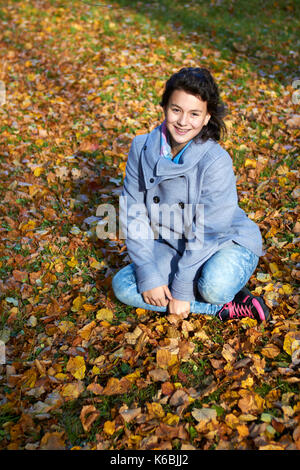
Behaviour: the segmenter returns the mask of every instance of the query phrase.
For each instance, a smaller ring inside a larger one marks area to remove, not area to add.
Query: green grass
[[[137,0],[114,0],[113,3],[139,11],[136,20],[141,21],[141,15],[145,15],[153,21],[161,34],[166,36],[167,42],[169,28],[184,36],[191,35],[191,44],[201,53],[202,48],[211,46],[220,50],[222,58],[226,59],[235,58],[250,68],[259,70],[261,74],[269,75],[277,80],[290,84],[290,77],[294,75],[296,57],[289,51],[297,51],[299,47],[299,15],[296,14],[299,2],[295,0],[263,0],[238,0],[234,2],[230,0],[224,0],[219,4],[201,0],[191,0],[187,2],[176,0],[163,0],[150,2]],[[247,46],[247,51],[243,52],[236,49],[242,46]],[[273,69],[274,64],[279,66],[279,70]]]

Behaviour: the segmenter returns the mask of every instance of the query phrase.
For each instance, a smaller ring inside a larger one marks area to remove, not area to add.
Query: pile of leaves
[[[1,59],[0,79],[6,90],[6,99],[0,108],[1,121],[0,162],[1,182],[0,225],[0,448],[7,449],[258,449],[300,450],[299,365],[300,361],[299,300],[299,225],[297,207],[300,193],[297,149],[299,142],[296,92],[292,82],[259,73],[259,66],[268,65],[268,44],[261,51],[261,63],[251,67],[241,45],[233,56],[214,46],[214,38],[196,29],[188,35],[172,23],[162,26],[154,19],[116,2],[111,5],[103,0],[101,8],[88,2],[9,1],[1,9],[0,51]],[[121,305],[114,297],[111,286],[112,276],[130,261],[118,229],[105,240],[97,237],[97,206],[110,203],[118,213],[118,199],[122,186],[128,150],[133,136],[153,129],[163,119],[159,103],[165,79],[182,66],[204,66],[209,68],[219,83],[223,99],[230,111],[226,120],[228,134],[223,144],[233,158],[241,206],[260,227],[264,238],[266,251],[248,285],[252,292],[263,296],[271,310],[272,322],[261,325],[251,319],[221,323],[217,318],[192,314],[186,319]],[[288,71],[296,52],[279,56]],[[287,15],[293,15],[293,4],[288,2]],[[222,2],[226,6],[233,12],[233,2]],[[193,7],[201,8],[201,2],[192,1]]]

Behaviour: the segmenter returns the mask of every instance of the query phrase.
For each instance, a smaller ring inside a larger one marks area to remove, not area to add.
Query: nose
[[[188,121],[188,117],[186,113],[181,113],[178,119],[178,121],[177,121],[180,126],[185,127],[183,126],[187,125]]]

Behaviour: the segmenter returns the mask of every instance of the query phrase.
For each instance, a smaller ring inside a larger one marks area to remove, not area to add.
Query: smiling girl
[[[215,315],[221,320],[248,317],[263,321],[269,320],[269,312],[262,298],[253,296],[245,286],[255,269],[262,254],[262,238],[258,227],[238,205],[236,185],[231,158],[218,142],[226,129],[223,119],[225,113],[216,83],[208,70],[204,68],[184,68],[172,75],[166,83],[161,103],[165,117],[164,121],[149,134],[137,136],[133,140],[128,157],[123,191],[120,200],[120,218],[128,252],[132,263],[120,270],[113,278],[112,285],[115,295],[121,302],[136,307],[179,315],[185,318],[191,313]]]

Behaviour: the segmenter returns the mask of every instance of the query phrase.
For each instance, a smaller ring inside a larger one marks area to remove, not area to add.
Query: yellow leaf
[[[147,310],[146,310],[142,308],[137,308],[136,310],[136,314],[139,316],[141,316],[147,313]]]
[[[80,310],[82,306],[86,299],[86,297],[84,296],[77,296],[73,301],[73,305],[71,309],[74,312],[76,312]]]
[[[69,383],[63,386],[61,392],[64,397],[70,400],[78,398],[81,393],[83,392],[84,388],[84,387],[81,381],[77,382]]]
[[[37,373],[35,369],[36,368],[32,368],[28,370],[24,372],[24,373],[22,376],[22,385],[23,385],[27,388],[33,388],[36,382],[37,378]]]
[[[292,294],[293,290],[292,286],[288,284],[283,284],[281,288],[279,289],[279,293],[282,294]]]
[[[70,321],[62,321],[58,324],[58,328],[59,328],[61,332],[65,333],[69,331],[75,327],[74,323]]]
[[[100,370],[99,367],[95,366],[93,366],[92,370],[92,374],[95,375],[96,375],[100,374]]]
[[[244,380],[242,380],[241,385],[242,388],[248,388],[253,386],[254,381],[252,377],[250,376],[249,376]]]
[[[271,283],[267,284],[267,285],[263,287],[263,289],[265,292],[269,292],[273,291],[274,287],[274,284],[272,283]]]
[[[131,382],[135,382],[140,376],[140,372],[141,371],[137,370],[136,371],[132,373],[125,376],[127,380],[128,379]]]
[[[284,176],[280,177],[278,177],[278,181],[280,186],[283,187],[285,186],[288,181],[288,179]]]
[[[56,374],[55,373],[55,378],[62,381],[66,380],[68,376],[66,376],[68,375],[60,372]]]
[[[153,402],[154,403],[147,403],[148,412],[150,416],[153,416],[157,418],[164,418],[165,414],[161,404]]]
[[[112,310],[105,308],[99,309],[96,315],[97,320],[105,320],[109,322],[111,322],[113,319],[113,314]]]
[[[272,273],[277,273],[275,272],[279,271],[279,269],[276,263],[271,263],[270,262],[269,267]]]
[[[106,421],[104,424],[104,431],[106,434],[111,436],[112,435],[115,433],[115,421]]]
[[[44,172],[44,168],[40,167],[38,167],[34,169],[34,176],[38,177],[39,176]]]
[[[284,350],[287,354],[292,355],[293,349],[293,344],[295,340],[295,338],[296,332],[292,332],[294,331],[290,332],[289,332],[285,335],[283,347]]]
[[[70,261],[67,262],[68,266],[73,267],[77,266],[78,264],[78,260],[74,257],[72,257]]]
[[[140,443],[143,438],[144,437],[137,435],[132,435],[134,434],[130,435],[128,440],[129,446],[129,448],[137,449],[138,448]]]
[[[79,379],[83,379],[85,375],[85,372],[86,368],[84,358],[81,356],[77,356],[73,357],[70,357],[70,358],[67,364],[66,370],[72,374],[75,378]]]
[[[278,231],[278,229],[274,226],[272,227],[271,227],[269,231],[265,234],[265,238],[270,238],[274,236]]]
[[[177,425],[180,419],[178,415],[173,414],[169,412],[168,412],[166,416],[163,418],[163,422],[167,424],[168,425],[172,426],[173,425]]]
[[[93,312],[91,311],[95,310],[95,306],[94,306],[90,304],[83,304],[82,306],[85,311],[88,312]]]
[[[30,231],[34,229],[36,225],[36,221],[34,220],[30,220],[25,224],[21,223],[19,226],[19,228],[23,233],[23,231],[25,232]]]
[[[100,270],[106,267],[106,263],[103,261],[100,262],[96,260],[95,260],[90,263],[90,267]]]
[[[245,144],[241,144],[239,147],[240,152],[241,151],[245,151],[249,149],[248,148]]]
[[[123,177],[125,177],[126,171],[126,162],[121,162],[119,165],[119,169],[122,171],[123,175]]]
[[[252,159],[246,158],[245,163],[245,167],[248,168],[248,167],[252,168],[256,168],[256,161]]]

